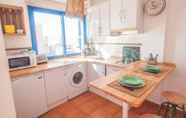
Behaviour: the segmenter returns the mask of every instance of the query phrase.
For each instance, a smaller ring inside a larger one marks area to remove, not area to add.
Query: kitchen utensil
[[[157,65],[158,63],[158,56],[160,55],[156,54],[155,56],[151,53],[150,52],[149,57],[147,61],[148,64],[153,65]]]

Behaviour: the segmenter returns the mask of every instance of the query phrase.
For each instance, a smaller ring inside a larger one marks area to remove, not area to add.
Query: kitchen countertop
[[[18,70],[12,71],[10,71],[10,76],[12,80],[15,80],[17,77],[24,76],[39,72],[45,71],[51,69],[57,68],[60,67],[74,64],[84,62],[92,62],[105,64],[121,68],[126,67],[127,65],[116,63],[118,60],[118,58],[114,58],[109,60],[105,60],[100,58],[98,58],[94,56],[86,57],[87,58],[79,56],[77,57],[72,57],[62,58],[51,60],[47,63],[42,64],[38,65],[35,67],[33,67],[25,69]]]
[[[162,80],[166,79],[176,67],[175,64],[168,63],[164,63],[159,65],[161,67],[162,71],[162,73],[158,74],[153,74],[141,71],[141,67],[143,67],[145,63],[146,62],[140,61],[138,62],[136,62],[130,65],[124,70],[121,71],[117,73],[116,74],[101,78],[89,83],[90,90],[91,88],[102,92],[127,103],[132,107],[140,107],[145,100],[154,89],[160,84]],[[125,75],[133,75],[138,76],[144,79],[153,81],[152,82],[152,86],[144,92],[144,94],[139,97],[136,97],[124,92],[122,92],[116,89],[109,86],[108,84],[110,84],[123,76]]]

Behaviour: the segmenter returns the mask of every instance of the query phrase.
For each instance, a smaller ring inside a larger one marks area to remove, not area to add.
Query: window
[[[48,14],[49,13],[34,12],[35,26],[36,37],[37,45],[37,49],[39,54],[46,54],[50,57],[55,56],[59,56],[64,54],[63,43],[61,39],[63,38],[62,29],[61,25],[58,24],[61,24],[61,19],[60,15]],[[54,31],[55,29],[55,33]]]
[[[65,17],[65,35],[66,39],[69,39],[65,41],[66,47],[66,52],[67,54],[71,54],[75,52],[75,53],[79,53],[81,49],[81,44],[80,42],[82,37],[81,36],[81,31],[80,26],[81,28],[80,23],[80,19],[76,18],[73,18]]]
[[[82,48],[85,41],[86,30],[85,25],[85,21],[84,21],[79,18],[72,18],[66,17],[62,11],[58,11],[46,9],[35,7],[29,6],[28,8],[29,14],[30,26],[31,30],[32,42],[33,51],[34,50],[39,54],[47,54],[49,58],[54,58],[60,56],[66,56],[71,55],[80,54]]]

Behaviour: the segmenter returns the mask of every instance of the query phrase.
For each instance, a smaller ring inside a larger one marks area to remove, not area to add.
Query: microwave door
[[[8,60],[9,64],[9,68],[11,69],[23,67],[30,66],[30,58],[28,57],[20,57],[16,58],[12,58]]]

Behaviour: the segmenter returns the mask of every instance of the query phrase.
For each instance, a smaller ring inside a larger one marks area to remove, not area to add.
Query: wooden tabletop
[[[144,72],[140,70],[145,64],[145,62],[141,61],[134,63],[127,67],[126,69],[119,72],[113,75],[101,78],[94,81],[89,84],[89,87],[91,87],[95,89],[97,89],[118,99],[122,101],[127,102],[130,106],[135,107],[140,107],[145,100],[154,89],[159,85],[161,81],[167,78],[176,67],[175,64],[168,63],[160,64],[159,65],[163,71],[162,73],[158,74],[152,74],[145,72]],[[108,84],[113,83],[111,82],[115,81],[125,75],[135,75],[145,79],[151,80],[153,83],[152,87],[147,90],[144,94],[139,97],[135,97],[124,92],[122,92],[109,86]]]

